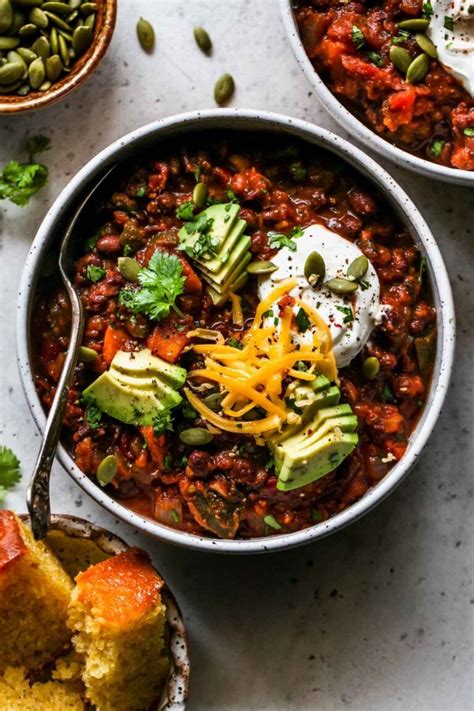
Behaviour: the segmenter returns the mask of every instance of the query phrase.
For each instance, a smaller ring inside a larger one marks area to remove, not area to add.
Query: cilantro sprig
[[[4,500],[7,490],[19,482],[20,478],[20,463],[13,451],[9,448],[4,446],[0,446],[0,503]]]
[[[31,137],[27,140],[26,147],[29,157],[29,162],[22,163],[16,160],[9,161],[0,173],[0,200],[4,199],[9,200],[15,204],[22,207],[27,205],[31,197],[43,187],[47,181],[48,177],[48,171],[47,167],[39,163],[34,162],[34,156],[39,153],[49,149],[50,145],[50,140],[44,136],[39,136],[35,137]]]
[[[96,283],[102,279],[105,276],[106,272],[103,268],[95,265],[87,265],[86,276],[91,282]]]
[[[268,231],[269,246],[275,249],[281,249],[285,247],[294,252],[297,248],[297,246],[293,239],[300,238],[303,234],[303,229],[295,225],[286,236],[284,233],[273,231]]]
[[[173,431],[173,420],[171,412],[169,409],[161,411],[155,415],[153,423],[153,428],[154,434],[158,436],[162,434],[166,431]]]
[[[121,290],[119,297],[119,303],[132,313],[145,315],[154,320],[161,320],[169,315],[171,308],[180,316],[184,316],[175,302],[177,297],[183,293],[185,280],[182,264],[176,256],[158,251],[152,256],[147,266],[139,270],[137,279],[141,288],[136,289],[126,288]]]

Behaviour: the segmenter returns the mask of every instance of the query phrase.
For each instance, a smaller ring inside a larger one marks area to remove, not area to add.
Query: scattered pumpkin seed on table
[[[203,53],[209,54],[212,48],[212,42],[210,37],[208,33],[204,28],[200,27],[195,27],[193,32],[196,43]]]
[[[143,50],[149,53],[153,51],[155,44],[155,35],[153,27],[149,21],[141,17],[137,24],[136,30],[138,39],[141,46]]]
[[[46,91],[66,73],[68,73],[72,64],[87,51],[93,40],[93,32],[99,7],[98,3],[80,0],[0,0],[0,94],[16,93],[20,96],[25,96],[31,91]]]
[[[215,100],[218,105],[222,105],[226,103],[232,96],[235,90],[235,83],[233,77],[229,73],[225,73],[218,79],[215,85],[214,90],[214,96]]]

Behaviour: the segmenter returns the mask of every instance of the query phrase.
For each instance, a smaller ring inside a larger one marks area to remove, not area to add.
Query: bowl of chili
[[[474,185],[474,99],[457,79],[450,75],[436,58],[436,48],[425,34],[429,19],[420,16],[423,11],[433,12],[430,4],[406,3],[406,12],[396,4],[385,6],[379,1],[367,7],[359,3],[329,3],[306,0],[280,0],[281,15],[284,27],[295,57],[321,103],[338,123],[365,146],[399,165],[429,177],[463,185]],[[408,64],[414,60],[420,64],[424,60],[422,76],[412,79],[407,75]],[[431,53],[431,57],[422,51],[420,44]],[[415,22],[425,24],[416,30]],[[412,29],[404,30],[404,21]]]
[[[80,246],[74,279],[87,312],[82,361],[78,364],[58,457],[65,469],[92,498],[125,521],[160,539],[194,549],[232,553],[261,552],[292,547],[330,534],[364,515],[396,488],[412,468],[433,430],[448,388],[454,349],[454,312],[449,281],[437,244],[416,207],[393,179],[369,157],[343,139],[306,122],[279,115],[248,110],[217,110],[181,114],[137,129],[99,153],[72,180],[49,211],[33,243],[21,280],[18,322],[18,360],[25,395],[37,426],[42,430],[67,343],[69,321],[67,301],[53,280],[55,246],[65,220],[82,193],[110,166],[123,162],[125,175],[99,217],[100,228]],[[309,451],[319,475],[295,484],[293,462],[285,482],[281,467],[277,478],[279,412],[284,400],[286,435],[298,435],[302,415],[297,398],[305,389],[311,380],[336,409],[323,415],[338,425],[323,445]],[[292,278],[270,285],[262,271],[284,270],[321,235],[330,242],[323,252],[328,277],[333,258],[342,262],[344,253],[360,255],[342,268],[316,304],[323,314],[325,298],[342,314],[324,326],[309,306],[291,313],[303,288]],[[222,301],[218,277],[211,278],[203,254],[215,237],[214,223],[237,229],[248,266],[244,290],[235,280],[234,293]],[[172,404],[149,425],[142,393],[150,374]],[[384,315],[374,320],[369,335],[361,336],[363,324],[347,317],[366,308],[375,281]],[[137,399],[112,412],[118,380],[121,403],[123,388],[132,387]],[[288,330],[318,334],[310,349],[303,343],[290,343]],[[224,396],[244,406],[242,417],[231,404],[213,406],[210,400]],[[265,337],[271,334],[280,351],[265,352]],[[200,238],[185,249],[177,248],[189,235]],[[333,450],[334,438],[347,448],[341,460],[339,445]],[[331,330],[333,353],[324,339]],[[338,329],[350,340],[341,345]],[[291,384],[286,379],[291,372],[297,380]],[[274,383],[280,395],[269,395]]]

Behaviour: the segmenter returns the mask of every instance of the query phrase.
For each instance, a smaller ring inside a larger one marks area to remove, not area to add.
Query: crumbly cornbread
[[[71,636],[66,623],[68,606],[73,587],[72,581],[49,549],[41,542],[35,541],[30,531],[24,526],[13,512],[1,510],[0,518],[0,672],[10,665],[35,669],[59,656],[70,643]]]
[[[73,645],[84,661],[82,679],[85,685],[87,697],[99,711],[147,711],[154,700],[158,697],[168,666],[164,645],[165,609],[161,601],[160,590],[164,583],[152,566],[146,552],[134,548],[95,565],[77,576],[69,608],[68,623],[73,633]]]
[[[0,678],[0,708],[4,711],[82,711],[86,708],[81,698],[81,694],[73,686],[59,682],[34,683],[30,685],[26,677],[26,669],[20,667],[14,668],[8,667]]]

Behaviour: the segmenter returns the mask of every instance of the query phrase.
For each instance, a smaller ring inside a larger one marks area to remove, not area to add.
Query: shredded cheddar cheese
[[[276,286],[258,306],[253,323],[242,339],[242,349],[220,343],[198,344],[193,345],[194,352],[204,355],[204,367],[189,372],[188,378],[217,383],[224,396],[221,403],[223,416],[210,409],[189,389],[185,387],[185,393],[190,403],[209,423],[225,431],[257,435],[276,430],[293,414],[283,401],[283,381],[289,376],[299,380],[312,381],[318,372],[324,374],[331,380],[335,380],[337,371],[329,328],[315,310],[300,300],[296,301],[305,311],[312,325],[312,343],[296,345],[292,336],[294,322],[292,305],[277,305],[275,314],[272,309],[282,297],[289,293],[297,284],[296,279],[289,279]],[[243,319],[240,300],[231,295],[234,322]],[[257,407],[266,414],[262,419],[250,420],[240,419]],[[308,366],[308,371],[301,372],[294,367],[298,361],[304,361]]]

